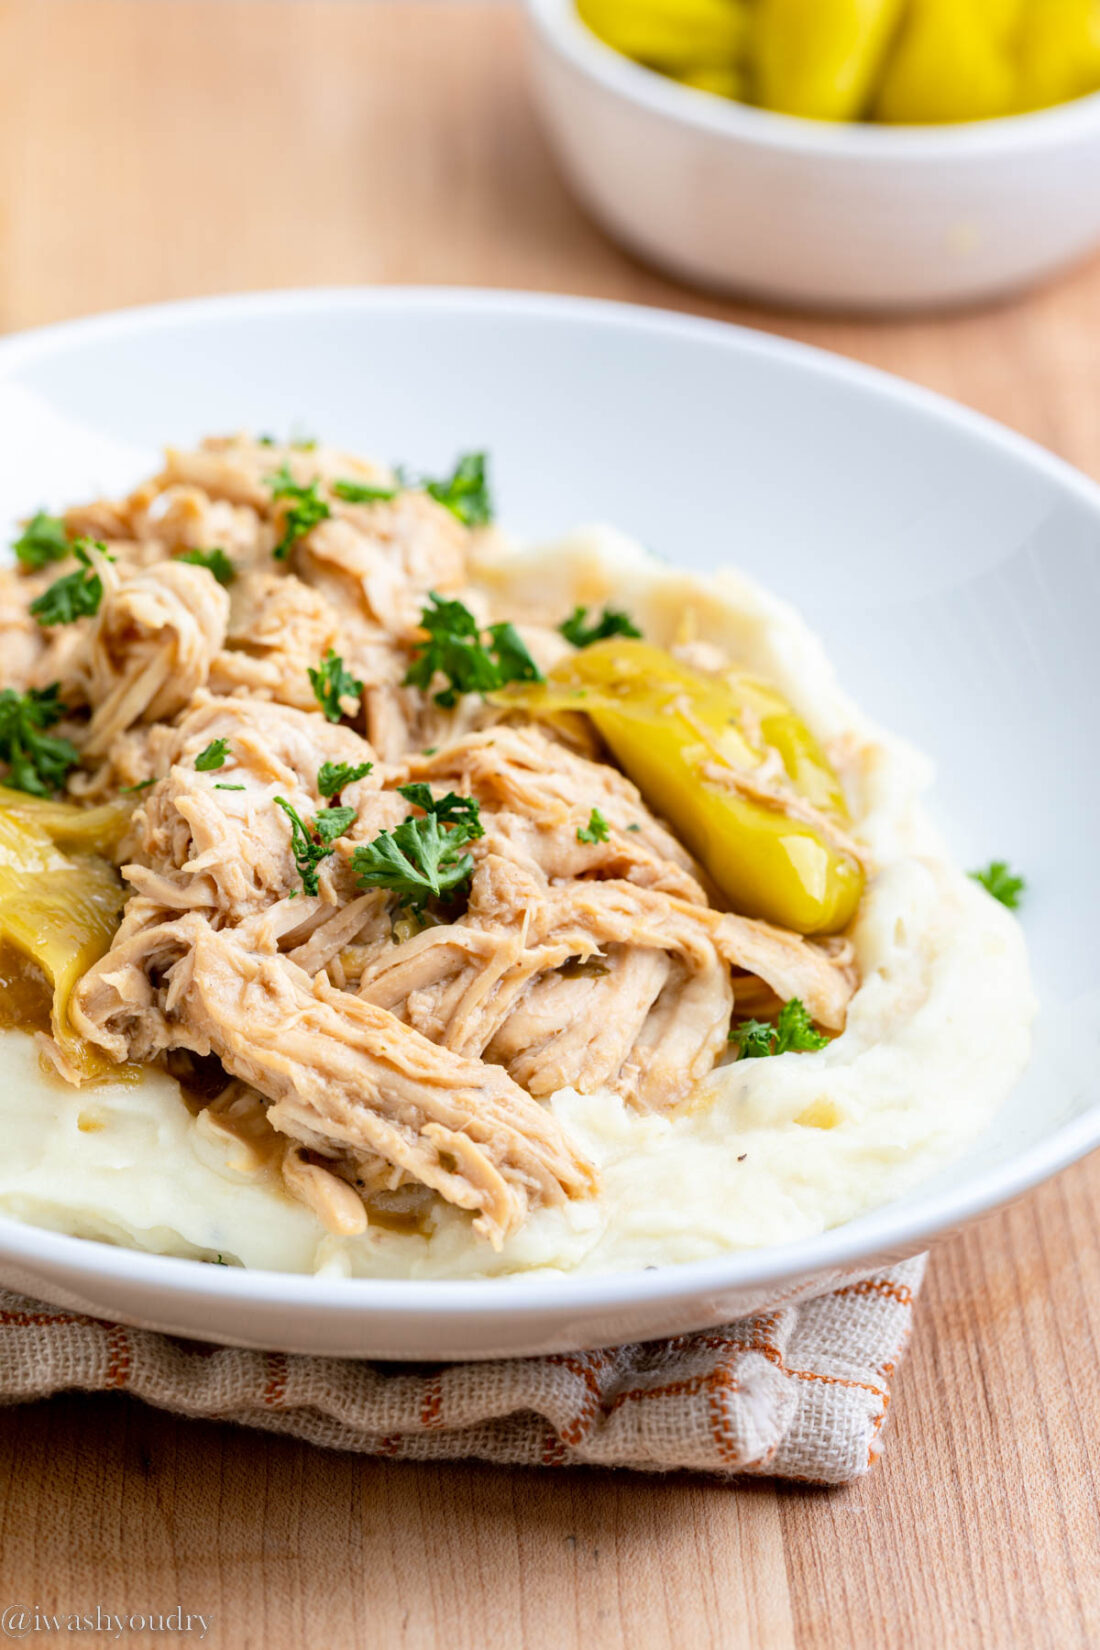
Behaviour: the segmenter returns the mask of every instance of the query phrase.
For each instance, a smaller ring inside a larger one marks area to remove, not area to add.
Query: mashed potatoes
[[[923,759],[871,726],[838,689],[820,645],[789,608],[731,572],[706,581],[670,571],[612,532],[600,529],[537,552],[488,549],[475,573],[501,615],[520,618],[613,599],[659,646],[710,645],[776,684],[827,746],[845,781],[857,830],[876,866],[853,930],[862,979],[843,1034],[822,1051],[724,1064],[702,1086],[688,1109],[671,1118],[637,1113],[611,1094],[556,1093],[548,1103],[602,1175],[600,1198],[537,1210],[497,1253],[472,1234],[468,1217],[440,1203],[426,1237],[374,1227],[351,1239],[331,1236],[258,1155],[204,1126],[165,1075],[74,1090],[43,1071],[32,1038],[13,1030],[0,1036],[0,1114],[7,1148],[0,1163],[0,1209],[33,1224],[162,1252],[278,1269],[400,1277],[473,1277],[524,1271],[611,1271],[699,1259],[731,1249],[803,1239],[895,1197],[960,1153],[989,1121],[1027,1062],[1034,1008],[1022,935],[1010,914],[948,862],[918,804],[929,771]]]

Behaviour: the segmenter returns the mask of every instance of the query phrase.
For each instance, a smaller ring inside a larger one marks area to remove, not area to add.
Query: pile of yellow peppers
[[[610,46],[646,66],[696,88],[786,114],[821,120],[920,124],[953,123],[1007,116],[1068,101],[1100,89],[1100,0],[576,0],[580,19]]]

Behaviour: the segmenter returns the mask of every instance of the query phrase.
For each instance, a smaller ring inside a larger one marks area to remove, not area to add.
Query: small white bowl
[[[1079,257],[1100,239],[1100,93],[1033,114],[953,126],[896,127],[818,122],[770,113],[690,89],[632,62],[605,45],[578,20],[573,0],[528,0],[536,96],[559,159],[579,195],[608,231],[638,254],[689,282],[799,306],[870,309],[910,308],[971,302],[1025,287]]]

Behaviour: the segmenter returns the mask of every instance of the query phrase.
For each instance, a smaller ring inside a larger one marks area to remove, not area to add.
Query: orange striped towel
[[[905,1345],[926,1258],[921,1256],[836,1292],[702,1333],[599,1351],[467,1364],[412,1366],[221,1348],[103,1322],[0,1291],[0,1402],[30,1401],[64,1390],[126,1390],[163,1409],[290,1434],[317,1445],[406,1460],[473,1459],[555,1467],[587,1464],[657,1471],[692,1469],[727,1475],[756,1474],[828,1484],[845,1483],[867,1471],[876,1459],[895,1369]]]

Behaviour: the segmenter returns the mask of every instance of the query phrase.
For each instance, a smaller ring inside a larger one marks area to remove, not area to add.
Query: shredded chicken
[[[93,711],[84,745],[85,756],[104,756],[116,738],[138,722],[164,721],[184,709],[207,680],[211,661],[224,640],[228,613],[228,596],[206,570],[181,562],[163,562],[110,580],[87,639],[87,697]]]
[[[857,976],[847,941],[814,941],[725,910],[704,873],[602,748],[592,721],[575,711],[540,725],[474,692],[450,704],[407,680],[428,596],[459,597],[482,626],[489,608],[466,584],[470,531],[437,498],[343,452],[230,437],[168,455],[163,472],[120,501],[97,501],[67,512],[67,531],[104,542],[112,559],[95,558],[104,589],[96,614],[42,629],[28,604],[75,561],[0,574],[0,642],[4,683],[18,689],[59,684],[66,715],[58,727],[82,757],[67,786],[83,802],[136,792],[120,862],[132,893],[110,951],[78,982],[69,1011],[76,1032],[114,1061],[169,1062],[214,1055],[229,1085],[201,1114],[213,1136],[234,1132],[331,1231],[353,1235],[373,1220],[405,1219],[438,1197],[471,1215],[476,1230],[497,1246],[538,1207],[593,1195],[597,1175],[544,1101],[561,1089],[611,1090],[636,1107],[670,1111],[728,1054],[731,1015],[772,1014],[797,995],[819,1027],[840,1032]],[[386,886],[363,885],[355,852],[424,813],[400,789],[412,785],[479,810],[464,883],[454,900],[430,902],[417,923]],[[768,784],[766,764],[755,776],[711,775],[817,826],[824,818]],[[518,629],[532,659],[545,672],[571,650],[556,629],[529,622]],[[335,657],[353,684],[330,721],[310,672]],[[323,506],[294,532],[293,501],[310,495]],[[333,806],[349,811],[322,843],[315,821]],[[726,664],[709,644],[688,644],[708,670]],[[181,557],[218,549],[228,561],[217,569]],[[830,819],[827,838],[859,850]],[[359,776],[321,784],[322,767]]]

